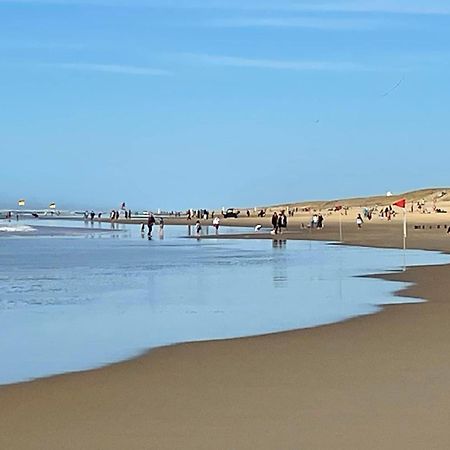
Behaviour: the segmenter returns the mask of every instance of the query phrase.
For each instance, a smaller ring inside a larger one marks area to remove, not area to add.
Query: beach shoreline
[[[450,387],[450,373],[447,324],[450,319],[450,303],[447,299],[450,265],[409,267],[405,272],[377,276],[388,280],[412,283],[395,295],[424,298],[426,303],[384,306],[378,313],[318,327],[247,338],[182,344],[155,349],[137,358],[90,371],[62,375],[20,384],[0,387],[0,403],[5,406],[0,413],[0,447],[12,449],[43,448],[36,443],[45,442],[44,448],[153,448],[157,449],[260,448],[448,448],[450,437],[444,418],[450,414],[450,402],[444,396]],[[379,231],[374,227],[346,233],[345,244],[384,247],[400,247],[399,224],[393,222]],[[410,231],[409,242],[411,247],[450,253],[450,240],[440,228]],[[325,230],[287,232],[276,239],[316,238],[335,241],[336,225],[330,225]],[[271,235],[252,235],[246,238],[275,238]]]

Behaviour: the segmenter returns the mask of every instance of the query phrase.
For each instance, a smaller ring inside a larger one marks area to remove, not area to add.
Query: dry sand
[[[31,449],[193,449],[237,449],[450,449],[450,265],[410,268],[404,273],[390,275],[384,278],[415,283],[399,294],[426,298],[428,303],[388,306],[379,313],[317,328],[244,339],[187,344],[157,349],[139,358],[97,370],[61,376],[0,388],[0,450]],[[345,225],[345,243],[394,247],[401,244],[401,221],[370,224],[358,231],[351,221]],[[450,237],[442,229],[445,218],[440,218],[440,229],[435,215],[427,224],[431,229],[410,231],[409,243],[411,247],[450,251]],[[336,239],[338,231],[337,222],[329,220],[325,229],[317,232],[303,231],[294,224],[282,238]]]

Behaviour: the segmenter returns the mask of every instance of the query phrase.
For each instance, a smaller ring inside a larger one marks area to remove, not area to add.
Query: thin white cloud
[[[313,4],[308,5],[304,4],[298,4],[297,8],[300,9],[319,12],[333,12],[356,13],[384,13],[395,14],[418,15],[450,15],[450,5],[446,2],[438,1],[416,2],[408,0],[392,1],[380,0],[360,1],[341,1]]]
[[[369,71],[376,70],[365,65],[351,62],[302,60],[287,60],[265,59],[259,59],[218,55],[186,53],[184,57],[195,63],[210,65],[225,66],[241,68],[269,69],[276,70],[301,71],[336,71],[340,72],[347,71]]]
[[[244,28],[300,28],[307,29],[344,31],[347,30],[372,30],[387,26],[387,22],[374,19],[350,18],[331,18],[303,17],[243,17],[239,18],[234,18],[218,19],[208,22],[208,25],[215,27]]]
[[[146,67],[126,65],[103,64],[81,63],[55,63],[53,64],[44,64],[44,66],[70,70],[81,71],[100,72],[118,74],[149,76],[167,76],[172,74],[166,70]]]

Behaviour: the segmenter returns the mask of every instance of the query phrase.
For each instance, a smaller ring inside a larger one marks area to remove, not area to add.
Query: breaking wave
[[[36,231],[36,229],[30,226],[24,225],[15,225],[17,226],[12,225],[2,226],[0,224],[0,233],[25,233],[32,232]]]

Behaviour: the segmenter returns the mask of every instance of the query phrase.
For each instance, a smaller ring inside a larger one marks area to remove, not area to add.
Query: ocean
[[[65,221],[0,222],[0,384],[8,384],[61,373],[84,370],[130,358],[156,347],[182,342],[241,337],[317,326],[377,312],[384,304],[416,302],[421,300],[394,297],[392,293],[405,285],[359,276],[403,269],[403,264],[414,265],[449,263],[449,257],[435,252],[393,250],[334,245],[330,243],[307,241],[215,239],[202,240],[188,239],[188,227],[166,226],[162,237],[155,226],[153,239],[149,240],[136,225],[122,225],[113,230],[107,225]],[[223,227],[221,233],[240,231]]]

